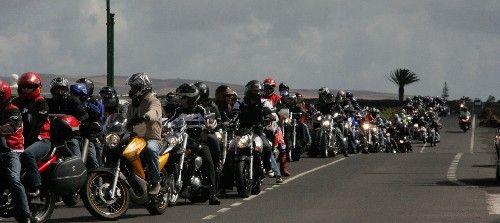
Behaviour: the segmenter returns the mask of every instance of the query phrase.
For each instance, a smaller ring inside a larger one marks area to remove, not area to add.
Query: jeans
[[[277,177],[281,177],[281,173],[277,163],[276,160],[276,159],[272,154],[269,159],[271,164],[271,170],[275,173],[273,174]]]
[[[160,181],[159,159],[159,153],[160,149],[161,149],[158,141],[156,140],[149,140],[148,139],[146,148],[144,151],[141,155],[143,164],[147,166],[148,176],[149,183],[153,185],[159,183]]]
[[[100,166],[97,160],[96,148],[93,142],[89,142],[88,150],[87,154],[88,154],[86,162],[86,167],[89,171],[90,170],[94,169]],[[81,157],[82,155],[81,150],[83,146],[83,144],[81,145],[79,140],[75,138],[69,139],[71,140],[66,141],[66,144],[71,153],[75,156]]]
[[[215,134],[208,134],[207,139],[207,145],[209,146],[214,166],[218,167],[218,166],[220,162],[220,144]]]
[[[303,123],[298,123],[297,126],[297,132],[301,132],[302,133],[301,135],[305,143],[309,145],[311,144],[311,136],[307,125]]]
[[[49,153],[51,148],[51,144],[49,140],[46,139],[35,142],[26,149],[24,151],[20,156],[23,168],[26,174],[26,182],[24,182],[27,188],[31,188],[40,187],[42,183],[40,174],[38,171],[37,160],[39,160],[45,156]]]
[[[13,197],[13,201],[15,206],[15,216],[17,220],[29,217],[30,213],[26,194],[24,186],[22,185],[20,177],[21,173],[21,166],[20,157],[21,153],[17,152],[9,151],[11,152],[1,153],[0,156],[0,165],[2,165],[1,169],[4,171],[5,175],[8,179],[8,185]]]

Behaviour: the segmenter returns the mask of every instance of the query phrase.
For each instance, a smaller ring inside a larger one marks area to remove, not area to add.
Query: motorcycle
[[[325,115],[317,114],[315,119],[318,123],[315,131],[313,143],[315,145],[311,149],[315,148],[318,153],[324,158],[329,157],[335,157],[339,152],[339,148],[344,149],[345,141],[341,141],[346,138],[341,137],[340,131],[335,127],[336,123],[334,119],[338,118],[340,114],[336,113],[333,115]],[[315,156],[316,154],[310,152],[310,156]]]
[[[42,178],[42,186],[40,189],[40,195],[36,197],[29,197],[28,202],[32,217],[37,222],[42,223],[49,220],[55,208],[55,204],[58,197],[67,193],[73,193],[77,191],[84,185],[87,174],[86,168],[84,162],[86,158],[73,156],[65,145],[61,145],[52,148],[47,155],[38,161],[38,170]],[[14,216],[14,206],[11,193],[8,188],[4,183],[0,183],[0,191],[2,191],[0,195],[0,217],[6,218]],[[79,124],[76,119],[70,116],[60,116],[56,118],[72,124],[76,132],[79,128]],[[21,177],[21,182],[27,182],[23,173]],[[83,147],[83,151],[87,152],[88,147]],[[56,128],[54,125],[50,128]],[[5,179],[4,176],[0,179]],[[7,182],[4,180],[1,182]]]
[[[459,127],[464,131],[462,132],[467,132],[471,127],[471,125],[470,116],[460,116],[459,119]]]
[[[83,189],[83,193],[82,200],[87,210],[95,217],[102,220],[115,220],[121,217],[128,209],[130,201],[137,204],[144,205],[150,214],[157,215],[163,214],[168,205],[168,200],[169,194],[172,190],[171,177],[165,168],[170,161],[172,147],[166,146],[162,146],[159,152],[159,159],[160,181],[161,189],[157,195],[151,196],[147,193],[148,185],[148,177],[140,158],[142,152],[145,151],[147,143],[143,137],[147,128],[143,122],[135,125],[131,134],[126,128],[127,120],[123,114],[112,114],[107,120],[105,124],[104,139],[105,143],[103,151],[104,166],[91,171]]]
[[[437,134],[439,133],[437,133],[435,128],[433,127],[429,127],[430,131],[430,132],[427,138],[427,142],[429,143],[431,147],[436,146],[437,142]]]
[[[366,121],[362,123],[362,126],[363,130],[365,139],[363,140],[366,142],[367,146],[369,152],[379,152],[380,150],[380,144],[378,138],[378,127],[373,124]]]
[[[304,148],[306,144],[303,139],[303,137],[299,137],[297,129],[298,125],[298,120],[302,114],[301,112],[295,113],[291,112],[287,109],[282,109],[283,112],[279,112],[279,115],[285,117],[282,119],[282,123],[280,123],[281,128],[284,135],[287,153],[287,161],[299,161],[303,152]]]
[[[262,163],[259,155],[255,151],[262,151],[263,145],[262,139],[258,136],[254,135],[249,129],[238,129],[235,133],[235,137],[230,146],[231,158],[232,162],[226,163],[225,180],[226,184],[224,188],[228,189],[234,185],[236,186],[239,197],[245,198],[251,195],[259,194],[261,192],[261,188],[263,173]]]

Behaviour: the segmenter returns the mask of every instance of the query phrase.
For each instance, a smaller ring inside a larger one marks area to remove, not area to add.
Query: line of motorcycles
[[[137,124],[131,134],[126,128],[127,120],[123,114],[117,113],[108,117],[104,126],[104,136],[102,160],[103,165],[97,169],[86,171],[85,163],[88,146],[88,139],[82,141],[82,158],[69,155],[66,145],[53,148],[49,154],[39,162],[39,170],[43,178],[43,187],[40,197],[30,198],[30,209],[37,222],[46,222],[50,217],[60,196],[81,198],[86,208],[94,217],[103,220],[118,220],[128,209],[130,202],[141,205],[152,215],[159,215],[165,212],[167,207],[175,206],[180,198],[186,199],[193,203],[206,202],[209,198],[211,187],[209,177],[204,166],[205,162],[197,149],[189,146],[191,131],[213,133],[222,144],[220,156],[221,164],[217,167],[217,183],[223,182],[221,178],[230,179],[239,196],[244,198],[261,192],[263,173],[262,160],[254,153],[262,150],[267,139],[262,139],[247,129],[240,129],[237,119],[220,124],[221,127],[214,131],[215,120],[213,114],[208,114],[205,118],[208,122],[204,123],[182,116],[174,120],[163,120],[162,146],[159,152],[160,181],[161,189],[157,195],[152,196],[148,194],[147,168],[141,163],[141,154],[145,150],[147,141],[143,138],[146,128],[144,124]],[[299,128],[300,113],[287,112],[288,116],[281,120],[280,126],[284,133],[287,146],[287,158],[291,161],[299,161],[303,153],[308,151],[311,156],[331,157],[340,153],[379,152],[387,152],[391,153],[411,151],[411,140],[409,132],[413,131],[413,137],[425,135],[428,141],[435,133],[431,128],[428,134],[421,129],[412,128],[408,125],[387,122],[383,127],[374,122],[363,121],[359,116],[346,117],[338,114],[328,115],[315,114],[312,124],[314,133],[311,146],[306,143]],[[0,197],[0,217],[12,217],[14,209],[10,192],[3,188]]]

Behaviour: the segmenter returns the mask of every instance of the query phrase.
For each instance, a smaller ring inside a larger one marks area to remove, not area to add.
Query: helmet
[[[12,95],[12,91],[10,86],[7,82],[0,80],[0,103],[2,104],[6,104],[10,99]]]
[[[295,94],[289,94],[288,96],[284,98],[285,100],[285,102],[290,103],[295,103],[297,98]]]
[[[340,89],[337,93],[336,97],[339,99],[343,99],[346,95],[345,91],[341,90]]]
[[[350,91],[346,91],[345,94],[346,97],[350,99],[354,98],[353,97],[353,93]]]
[[[270,77],[268,77],[263,81],[263,85],[269,85],[273,87],[273,88],[276,87],[276,83],[274,79]]]
[[[88,93],[88,91],[86,85],[82,83],[77,83],[70,86],[70,92],[71,94],[76,96],[80,98],[84,98],[87,97]]]
[[[51,82],[50,87],[50,91],[53,97],[64,97],[68,95],[69,93],[69,82],[66,78],[62,77],[55,77]],[[59,89],[65,90],[62,93],[60,90]]]
[[[119,98],[118,100],[117,94],[114,88],[108,86],[104,86],[99,92],[100,96],[101,96],[102,102],[104,106],[106,111],[114,110],[114,109],[118,107],[119,103]]]
[[[113,87],[106,86],[102,88],[101,89],[99,92],[99,96],[100,94],[101,98],[114,97],[118,96],[116,91]]]
[[[321,87],[318,91],[318,95],[321,96],[325,95],[331,92],[329,90],[327,87]]]
[[[290,89],[288,85],[283,83],[280,83],[279,87],[279,91],[281,92],[284,91],[289,91]]]
[[[304,98],[302,94],[298,92],[296,92],[295,95],[297,99],[298,102],[302,102]]]
[[[257,80],[251,80],[253,81],[249,81],[245,86],[245,97],[254,98],[252,99],[260,100],[262,87],[259,81]]]
[[[201,82],[196,82],[194,85],[197,87],[200,95],[200,99],[204,100],[205,101],[209,99],[209,88],[205,83]]]
[[[236,94],[229,86],[225,85],[222,85],[218,87],[215,92],[215,97],[217,101],[221,101],[225,99],[226,96],[236,96]]]
[[[133,99],[137,99],[148,93],[152,91],[152,84],[147,74],[145,73],[136,73],[131,76],[128,80],[128,84],[131,88],[129,92],[129,97]]]
[[[270,95],[275,92],[274,91],[276,86],[276,84],[275,80],[270,77],[269,77],[265,79],[263,83],[264,93],[266,95]]]
[[[31,71],[21,75],[17,82],[18,88],[18,93],[21,98],[28,99],[33,99],[39,96],[40,95],[42,86],[41,81],[40,75],[35,72]]]
[[[193,84],[192,83],[188,84],[189,83],[185,83],[181,85],[176,89],[176,93],[182,98],[182,97],[186,97],[188,98],[190,103],[192,103],[196,102],[199,98],[200,96],[198,88]]]
[[[82,83],[86,85],[88,93],[88,96],[92,96],[93,94],[94,89],[94,85],[93,81],[87,78],[81,78],[77,80],[76,83]]]
[[[73,116],[67,115],[63,115],[59,117],[58,117],[51,121],[50,129],[51,141],[58,143],[61,143],[72,138],[73,138],[79,134],[79,130],[80,124],[79,120],[77,119]]]

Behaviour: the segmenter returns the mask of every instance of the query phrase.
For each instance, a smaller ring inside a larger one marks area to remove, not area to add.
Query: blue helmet
[[[70,93],[73,95],[80,97],[80,98],[85,97],[89,94],[88,93],[87,86],[85,84],[81,83],[77,83],[70,86]]]

